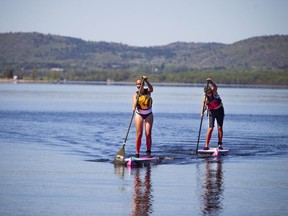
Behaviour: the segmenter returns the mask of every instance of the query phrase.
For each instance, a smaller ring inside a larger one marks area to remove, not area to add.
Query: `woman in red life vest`
[[[222,147],[223,129],[224,113],[224,109],[222,101],[217,91],[217,85],[209,78],[207,78],[208,86],[204,88],[205,95],[203,103],[205,103],[206,106],[208,110],[206,111],[208,112],[209,124],[208,130],[206,136],[206,143],[204,149],[204,150],[208,150],[209,149],[209,145],[211,138],[214,126],[215,120],[215,118],[217,122],[218,134],[218,149],[223,149]],[[203,112],[202,115],[204,114]]]
[[[142,77],[143,81],[143,88],[141,88],[142,79],[137,79],[136,84],[138,91],[134,93],[133,98],[132,112],[136,111],[135,119],[136,133],[136,153],[135,157],[139,157],[143,131],[143,127],[145,126],[146,145],[147,149],[146,154],[147,152],[147,156],[151,156],[152,136],[153,117],[152,108],[152,103],[153,101],[151,97],[151,93],[153,92],[153,88],[151,84],[149,83],[147,75]],[[140,92],[139,97],[137,102],[137,97],[140,90]],[[147,88],[145,88],[145,87],[145,82],[147,86]]]

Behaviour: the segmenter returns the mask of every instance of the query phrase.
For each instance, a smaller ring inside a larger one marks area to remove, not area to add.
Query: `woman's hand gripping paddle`
[[[114,159],[114,164],[125,164],[125,147],[128,136],[132,122],[135,112],[135,109],[132,113],[132,114],[128,128],[124,141],[124,142],[121,149],[120,149],[116,155],[116,157]],[[141,85],[141,86],[139,90],[138,91],[137,98],[136,96],[136,100],[137,102],[139,98],[142,90],[143,88],[144,80],[142,76]]]
[[[206,106],[205,102],[207,97],[207,93],[205,91],[205,95],[202,108],[201,113],[201,117],[199,131],[197,144],[196,148],[196,152],[195,152],[197,156],[198,152],[199,144],[201,131],[203,119],[205,110],[205,106]],[[208,89],[209,83],[208,79],[207,82],[206,89]]]

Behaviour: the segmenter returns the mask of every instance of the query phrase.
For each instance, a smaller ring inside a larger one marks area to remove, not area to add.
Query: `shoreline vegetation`
[[[81,81],[69,80],[44,80],[22,79],[6,79],[0,78],[0,83],[10,83],[19,84],[23,83],[32,84],[68,84],[89,85],[118,85],[127,86],[134,85],[134,82],[126,81],[116,81],[112,80],[102,81],[85,81],[79,80]],[[218,84],[218,86],[223,88],[268,88],[287,89],[288,87],[288,86],[284,85],[268,85],[246,84],[221,84],[222,83]],[[154,82],[153,85],[158,86],[180,87],[201,87],[205,86],[205,83],[184,83],[164,82]]]
[[[288,88],[288,35],[274,35],[249,38],[230,44],[212,43],[177,42],[162,46],[144,47],[137,47],[116,43],[86,41],[81,39],[34,32],[20,33],[0,33],[0,51],[1,55],[0,66],[0,79],[12,79],[12,82],[53,83],[125,85],[132,83],[142,75],[148,76],[150,81],[157,85],[182,86],[191,86],[204,85],[208,77],[225,86],[254,87],[273,87]]]

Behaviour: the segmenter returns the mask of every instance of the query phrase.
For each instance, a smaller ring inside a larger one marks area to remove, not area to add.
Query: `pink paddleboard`
[[[126,158],[125,161],[127,166],[142,166],[150,164],[158,164],[160,160],[159,157],[153,156],[149,157],[145,156],[141,156],[138,158],[134,157]]]
[[[222,155],[226,155],[230,152],[228,151],[230,150],[226,149],[221,150],[217,148],[209,148],[209,150],[200,149],[198,150],[198,154],[205,155],[218,156]]]

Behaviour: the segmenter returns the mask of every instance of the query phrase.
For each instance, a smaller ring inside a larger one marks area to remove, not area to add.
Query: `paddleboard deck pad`
[[[159,157],[153,156],[148,157],[146,156],[141,156],[138,158],[134,157],[126,158],[125,161],[126,165],[129,166],[143,166],[153,164],[158,164],[160,161]]]
[[[217,148],[209,148],[209,150],[200,149],[198,150],[198,154],[203,155],[211,155],[213,156],[226,155],[230,152],[228,151],[230,150],[226,149],[221,150]]]

